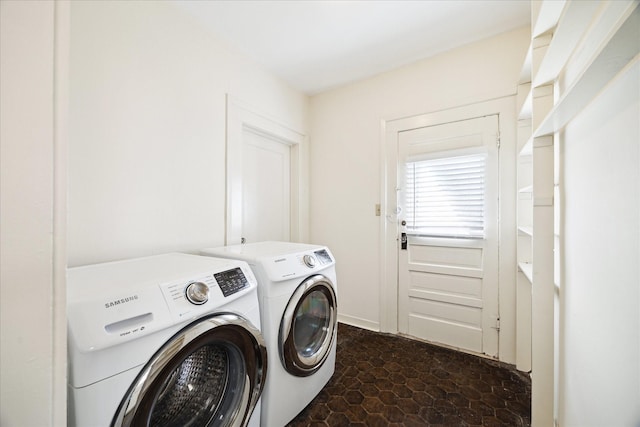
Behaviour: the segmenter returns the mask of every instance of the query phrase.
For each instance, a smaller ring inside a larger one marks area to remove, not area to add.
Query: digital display
[[[249,286],[249,284],[244,274],[240,268],[234,268],[236,269],[229,270],[215,274],[213,274],[224,296],[227,297]]]
[[[323,249],[323,250],[316,251],[314,252],[316,256],[320,261],[323,264],[328,264],[332,262],[333,261],[327,251]]]

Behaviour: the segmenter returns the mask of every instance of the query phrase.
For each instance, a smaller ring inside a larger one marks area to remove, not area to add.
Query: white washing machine
[[[328,382],[335,370],[337,326],[337,284],[334,258],[328,248],[320,246],[283,242],[262,242],[250,244],[204,249],[200,253],[211,256],[243,260],[249,263],[257,278],[262,322],[262,331],[271,360],[268,369],[268,378],[262,400],[261,426],[266,427],[283,427],[307,406]]]
[[[68,354],[68,419],[71,426],[259,426],[260,398],[266,378],[267,358],[265,343],[259,329],[260,319],[256,278],[245,262],[176,253],[73,268],[67,270]]]

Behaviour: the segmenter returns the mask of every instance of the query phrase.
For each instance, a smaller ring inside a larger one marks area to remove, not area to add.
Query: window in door
[[[406,229],[409,234],[434,237],[485,238],[484,202],[485,186],[486,152],[467,155],[456,155],[424,160],[409,160],[406,164]]]

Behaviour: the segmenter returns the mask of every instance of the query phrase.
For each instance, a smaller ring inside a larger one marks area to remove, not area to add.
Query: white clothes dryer
[[[327,247],[285,242],[263,242],[257,243],[205,249],[200,252],[205,255],[242,260],[248,262],[257,277],[263,334],[271,360],[268,369],[268,378],[262,400],[261,426],[266,427],[283,427],[311,402],[328,382],[335,370],[337,331],[337,283],[334,257]]]
[[[246,262],[175,253],[142,258],[71,268],[67,271],[68,353],[68,417],[70,426],[258,426],[260,415],[259,399],[266,379],[267,367],[266,345],[260,332],[260,319],[256,279]]]

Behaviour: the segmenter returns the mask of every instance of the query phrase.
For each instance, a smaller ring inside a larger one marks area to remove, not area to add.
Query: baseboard
[[[380,332],[380,327],[378,322],[375,322],[368,320],[356,317],[342,314],[338,314],[338,322],[368,330],[376,332]]]

